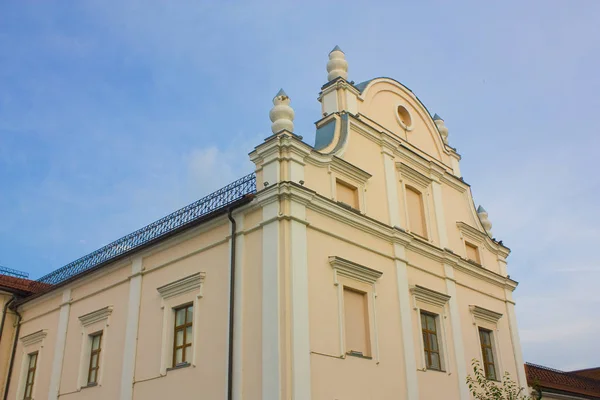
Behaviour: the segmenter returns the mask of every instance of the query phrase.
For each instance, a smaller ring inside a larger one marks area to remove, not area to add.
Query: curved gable
[[[358,112],[374,121],[395,135],[403,139],[436,159],[446,163],[450,162],[448,154],[439,132],[429,112],[421,102],[410,90],[400,83],[390,78],[378,78],[356,85],[361,94],[359,98]]]

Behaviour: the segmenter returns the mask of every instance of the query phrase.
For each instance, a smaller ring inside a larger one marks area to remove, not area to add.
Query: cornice
[[[475,319],[478,319],[495,324],[496,324],[503,315],[503,314],[478,306],[474,305],[470,305],[469,308],[474,320],[473,321],[474,326],[476,323]]]
[[[484,244],[487,249],[495,254],[503,256],[505,258],[509,256],[510,250],[504,246],[495,241],[490,238],[488,234],[483,232],[476,228],[469,225],[461,221],[457,221],[456,225],[460,232],[471,239]]]
[[[374,284],[376,280],[382,276],[382,272],[367,267],[340,257],[334,256],[329,256],[329,263],[335,271],[337,275],[346,277],[370,284]]]
[[[172,297],[197,289],[201,289],[202,284],[204,281],[206,274],[205,272],[199,272],[183,278],[163,286],[157,288],[157,290],[161,296],[165,299]]]
[[[80,321],[84,327],[103,320],[107,320],[110,315],[111,315],[113,310],[113,306],[108,306],[84,315],[79,317]]]
[[[29,346],[35,344],[40,343],[44,340],[47,335],[47,330],[43,329],[36,332],[30,334],[21,338],[20,339],[24,347],[25,346]]]
[[[443,293],[430,289],[424,287],[419,285],[413,285],[410,289],[412,295],[415,301],[419,301],[439,307],[443,307],[447,304],[451,297]],[[415,307],[416,309],[416,302]]]
[[[330,167],[333,172],[348,176],[359,182],[364,183],[373,176],[371,174],[336,156],[334,155],[326,155],[313,150],[305,159],[305,162],[309,163],[318,167]]]
[[[423,188],[427,187],[432,183],[432,179],[421,173],[407,164],[401,162],[397,162],[396,165],[397,170],[399,171],[401,175],[408,178],[419,185]]]

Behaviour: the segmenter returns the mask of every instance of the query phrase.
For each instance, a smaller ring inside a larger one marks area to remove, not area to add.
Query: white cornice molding
[[[113,309],[113,306],[107,306],[100,309],[89,313],[79,317],[81,324],[85,327],[97,322],[104,320],[107,320],[112,313]]]
[[[420,301],[425,303],[439,307],[443,307],[447,304],[451,297],[443,293],[430,289],[424,287],[419,285],[412,285],[410,291],[415,301],[415,310],[416,308],[416,301]]]
[[[336,275],[347,277],[353,279],[370,284],[373,284],[382,276],[382,272],[372,269],[337,256],[329,256],[329,262],[336,273]]]
[[[206,273],[204,272],[198,272],[196,273],[160,287],[156,289],[162,297],[166,299],[191,291],[197,289],[201,292],[202,285],[204,281]]]
[[[401,162],[397,162],[396,165],[397,169],[400,173],[402,177],[406,177],[417,184],[422,188],[426,188],[432,183],[432,179],[421,173],[407,164]]]
[[[485,233],[461,221],[457,221],[456,225],[462,235],[467,237],[472,240],[484,245],[490,251],[505,258],[509,256],[510,250],[506,247],[492,240],[487,233]]]
[[[470,305],[469,308],[471,313],[473,317],[473,324],[476,325],[476,319],[477,319],[496,324],[503,315],[503,314],[474,305]]]
[[[40,343],[44,340],[47,335],[47,330],[43,329],[36,332],[30,334],[21,338],[20,339],[24,347]]]

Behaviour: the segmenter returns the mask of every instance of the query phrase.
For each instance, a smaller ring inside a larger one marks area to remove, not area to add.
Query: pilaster
[[[470,396],[466,382],[467,373],[462,331],[461,327],[459,307],[457,299],[456,283],[454,275],[454,268],[448,264],[444,264],[445,273],[446,291],[447,295],[450,296],[449,303],[449,309],[452,333],[453,340],[452,344],[455,358],[457,372],[456,375],[458,382],[459,392],[461,400],[469,400]]]
[[[71,302],[71,289],[66,289],[63,291],[62,302],[60,307],[58,324],[57,329],[57,335],[54,350],[54,356],[52,364],[52,368],[48,396],[48,400],[54,400],[58,399],[59,395],[60,386],[66,341]]]
[[[521,347],[515,310],[515,304],[512,298],[512,289],[505,288],[506,301],[505,301],[508,320],[511,339],[512,348],[515,362],[515,366],[517,373],[518,386],[523,388],[524,392],[528,395],[529,391],[526,377]]]
[[[242,387],[243,389],[243,333],[244,323],[243,318],[244,298],[243,300],[244,293],[243,289],[244,285],[244,270],[245,252],[244,247],[245,237],[243,233],[238,233],[236,237],[231,239],[235,241],[236,246],[235,253],[236,262],[235,275],[235,280],[236,284],[234,290],[235,295],[234,308],[233,357],[233,400],[242,400],[243,396]],[[232,217],[235,219],[238,232],[243,232],[244,228],[244,214],[240,213]]]
[[[404,353],[404,363],[406,386],[406,400],[419,400],[419,396],[417,372],[417,365],[415,355],[415,350],[413,336],[413,331],[411,305],[406,257],[404,245],[394,244],[398,297],[400,313],[402,337],[402,341]]]
[[[401,227],[399,212],[398,185],[398,180],[396,177],[396,170],[393,152],[394,151],[386,147],[382,147],[382,153],[384,165],[385,180],[386,184],[387,200],[390,223],[391,226],[396,226]]]
[[[131,400],[133,397],[133,386],[135,370],[135,363],[137,347],[137,341],[139,322],[139,315],[141,300],[142,276],[142,259],[139,255],[132,260],[132,273],[129,279],[129,292],[127,318],[127,322],[125,334],[122,370],[120,396],[120,400]]]

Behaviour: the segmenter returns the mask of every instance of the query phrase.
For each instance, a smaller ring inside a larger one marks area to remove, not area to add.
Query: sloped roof
[[[592,368],[573,371],[569,372],[576,375],[590,378],[598,380],[600,380],[600,367],[595,367],[597,368]]]
[[[600,399],[600,380],[593,379],[588,377],[579,375],[575,372],[565,372],[534,364],[526,363],[525,367],[528,384],[531,386],[537,385],[542,389],[548,389],[550,391],[569,394],[584,395],[591,399]]]
[[[0,290],[6,291],[12,293],[26,296],[27,295],[33,294],[46,288],[42,285],[40,285],[36,282],[28,279],[2,274],[0,274]]]

